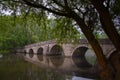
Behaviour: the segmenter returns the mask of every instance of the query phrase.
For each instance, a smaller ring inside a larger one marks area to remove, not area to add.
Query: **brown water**
[[[90,75],[85,71],[87,70],[91,68],[91,66],[86,67],[86,68],[81,67],[80,65],[75,65],[78,63],[75,63],[73,59],[60,57],[55,58],[53,57],[46,57],[46,58],[42,56],[39,56],[37,60],[35,57],[35,55],[32,59],[24,57],[24,58],[19,55],[15,55],[11,54],[13,55],[2,56],[4,57],[0,58],[0,80],[95,80],[93,79],[89,79],[84,77],[95,77]]]

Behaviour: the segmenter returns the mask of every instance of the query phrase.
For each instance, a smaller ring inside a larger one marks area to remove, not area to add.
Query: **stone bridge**
[[[90,45],[87,40],[83,39],[80,39],[79,42],[79,44],[66,43],[66,44],[57,43],[56,40],[44,41],[45,42],[36,43],[28,45],[25,46],[24,49],[25,52],[30,54],[30,57],[33,57],[33,54],[48,55],[55,55],[53,56],[57,55],[60,55],[68,57],[70,56],[71,58],[71,56],[76,57],[78,56],[82,58],[83,56],[84,58],[85,54],[89,53],[93,53],[94,55],[94,53]],[[111,42],[107,39],[102,39],[98,41],[100,42],[102,49],[103,47],[103,51],[105,55],[109,56],[115,49]]]
[[[45,42],[36,43],[28,45],[25,46],[23,50],[26,54],[25,55],[25,59],[26,59],[31,62],[36,63],[38,63],[41,67],[43,63],[43,67],[48,67],[60,70],[60,71],[63,70],[64,72],[64,69],[68,70],[79,71],[80,68],[80,73],[78,74],[82,73],[81,76],[83,76],[83,74],[88,76],[89,73],[90,76],[88,77],[94,77],[95,74],[97,77],[97,65],[95,61],[97,60],[95,60],[93,64],[89,62],[92,57],[93,59],[95,56],[94,51],[92,49],[90,45],[87,40],[83,39],[80,39],[78,43],[79,44],[66,43],[60,44],[62,43],[57,43],[56,40],[44,41]],[[108,57],[109,57],[111,53],[115,51],[115,49],[111,42],[107,39],[102,39],[98,41],[100,42],[100,43],[105,55]],[[53,56],[57,58],[51,58],[49,57],[54,57]],[[20,52],[19,50],[16,52]],[[60,56],[62,57],[58,57],[58,55]],[[65,68],[67,65],[67,69]],[[58,62],[53,62],[56,61]],[[64,55],[64,59],[63,57]],[[89,56],[90,58],[88,58]]]

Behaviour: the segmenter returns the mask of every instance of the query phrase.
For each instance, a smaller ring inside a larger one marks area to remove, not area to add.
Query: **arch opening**
[[[43,55],[43,48],[39,48],[37,52],[37,55]]]
[[[89,49],[88,49],[85,54],[85,57],[88,62],[89,63],[93,65],[93,66],[97,64],[97,61],[96,56],[93,50]]]
[[[58,45],[54,45],[51,49],[49,55],[56,56],[62,56],[64,52],[63,51],[62,47]]]
[[[72,58],[77,67],[81,68],[82,69],[87,69],[92,68],[92,64],[91,64],[87,61],[85,56],[86,52],[88,49],[87,47],[79,47],[76,49],[75,50],[73,53]]]
[[[29,52],[29,56],[32,58],[34,54],[33,49],[30,49]]]
[[[43,61],[43,48],[39,48],[37,52],[38,59],[41,61]]]

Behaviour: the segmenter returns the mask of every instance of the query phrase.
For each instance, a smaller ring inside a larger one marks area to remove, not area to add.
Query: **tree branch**
[[[61,7],[65,7],[57,1],[55,0],[53,0],[54,3]]]
[[[109,9],[110,5],[110,0],[107,0],[106,5],[107,3],[107,9]]]
[[[35,3],[31,3],[31,2],[27,0],[22,0],[24,1],[26,5],[31,6],[35,8],[40,8],[52,13],[62,16],[66,16],[69,17],[68,14],[69,13],[62,12],[58,12],[49,8],[46,7],[40,4]]]
[[[94,0],[88,0],[92,2],[93,3],[95,3],[104,4],[102,3],[106,0],[96,0],[98,1]]]
[[[65,6],[69,7],[68,6],[68,4],[67,0],[64,0]]]

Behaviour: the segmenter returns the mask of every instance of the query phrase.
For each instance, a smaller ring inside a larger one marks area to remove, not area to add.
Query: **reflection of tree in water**
[[[41,68],[38,66],[25,61],[19,56],[19,57],[16,55],[13,56],[12,54],[12,57],[10,53],[10,56],[7,56],[0,60],[0,80],[65,80],[65,76],[56,72],[54,72],[51,70]]]
[[[61,73],[57,73],[56,75],[56,72],[51,72],[50,70],[48,71],[47,69],[47,80],[67,80],[65,79],[66,77],[66,76],[62,74],[61,76]]]
[[[88,62],[85,57],[85,54],[88,48],[84,47],[80,47],[78,48],[74,51],[74,52],[72,56],[72,58],[77,67],[81,68],[82,69],[87,69],[92,67],[93,66],[89,63]]]
[[[51,56],[50,59],[52,63],[55,67],[58,67],[63,64],[64,60],[64,57],[62,56]]]

